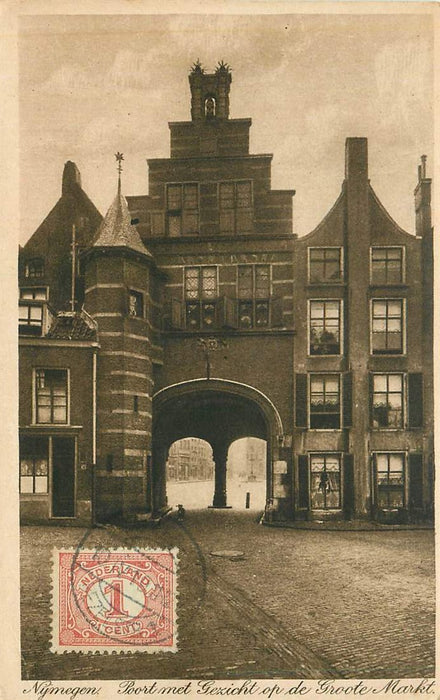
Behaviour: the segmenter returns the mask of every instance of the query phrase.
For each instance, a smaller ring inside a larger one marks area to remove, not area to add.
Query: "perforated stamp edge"
[[[167,652],[175,654],[178,650],[178,618],[177,614],[178,586],[178,578],[179,552],[178,548],[167,549],[163,548],[103,548],[87,549],[70,547],[72,548],[52,548],[51,602],[51,642],[50,651],[55,654],[79,654],[83,655],[98,654],[124,654],[146,653],[150,654]],[[172,644],[166,646],[138,645],[123,644],[87,646],[82,647],[78,646],[60,645],[59,640],[60,607],[59,564],[59,555],[64,553],[76,555],[85,554],[95,555],[118,554],[122,556],[129,554],[145,555],[164,554],[171,555],[173,563],[172,586],[171,600],[173,625],[172,634]]]

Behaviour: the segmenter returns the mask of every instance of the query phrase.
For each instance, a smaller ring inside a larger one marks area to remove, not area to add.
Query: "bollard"
[[[246,492],[246,506],[245,504],[246,509],[249,509],[250,507],[250,492]]]

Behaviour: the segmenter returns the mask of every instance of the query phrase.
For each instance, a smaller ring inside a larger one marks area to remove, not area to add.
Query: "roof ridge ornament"
[[[192,64],[191,69],[191,73],[194,74],[204,74],[205,70],[202,65],[199,58],[198,57],[197,61]]]
[[[115,153],[115,158],[118,164],[117,166],[118,174],[118,194],[122,193],[121,192],[121,174],[123,170],[122,166],[122,162],[124,159],[123,153],[119,152]]]
[[[218,74],[229,74],[233,71],[232,70],[228,63],[226,63],[223,59],[219,61],[215,69],[215,73]]]

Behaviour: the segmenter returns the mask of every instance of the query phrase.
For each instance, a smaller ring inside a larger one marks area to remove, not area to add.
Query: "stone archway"
[[[198,379],[171,385],[157,392],[153,398],[153,456],[151,501],[153,510],[157,511],[167,506],[165,466],[170,445],[177,440],[190,435],[206,440],[212,447],[215,466],[215,483],[213,507],[223,508],[227,505],[226,482],[226,465],[228,450],[231,443],[242,437],[258,437],[265,440],[267,445],[267,464],[266,499],[273,498],[273,464],[279,457],[279,450],[283,440],[283,427],[279,413],[268,397],[254,387],[234,381],[219,379]]]

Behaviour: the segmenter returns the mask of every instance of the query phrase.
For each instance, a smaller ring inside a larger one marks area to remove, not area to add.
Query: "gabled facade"
[[[383,209],[369,183],[366,138],[347,138],[345,177],[340,198],[318,227],[302,239],[292,234],[292,190],[271,190],[271,154],[249,154],[250,119],[229,118],[230,69],[223,62],[209,74],[197,62],[190,73],[191,120],[170,123],[171,157],[148,160],[149,195],[124,198],[120,190],[103,221],[81,190],[76,165],[66,164],[62,199],[21,252],[21,285],[30,306],[52,307],[38,326],[34,310],[21,323],[21,434],[48,435],[47,478],[45,496],[23,492],[23,515],[27,520],[66,517],[82,520],[129,520],[167,508],[166,462],[174,441],[195,436],[211,444],[215,466],[214,507],[227,507],[226,481],[228,448],[239,437],[257,437],[266,441],[267,518],[281,520],[361,517],[393,522],[431,518],[433,494],[432,317],[432,233],[430,217],[430,184],[423,159],[416,189],[416,236],[403,232]],[[55,504],[57,446],[50,442],[60,429],[55,418],[57,401],[67,405],[63,431],[76,430],[75,455],[70,473],[74,474],[73,515],[59,517]],[[74,287],[66,270],[73,221],[78,242],[84,250]],[[40,298],[38,275],[29,286],[29,261],[40,256],[50,283],[44,299]],[[42,405],[38,382],[41,370],[48,370],[49,414],[39,413]],[[30,461],[36,485],[39,457],[27,454],[42,447],[36,440],[21,459]],[[58,370],[68,372],[69,389],[63,399]],[[60,258],[48,256],[54,238],[59,240]],[[89,324],[90,338],[76,338],[82,323]],[[80,218],[88,218],[90,227],[81,234]],[[65,196],[74,207],[63,218]],[[70,306],[70,322],[59,312]],[[86,364],[78,377],[79,356]]]

